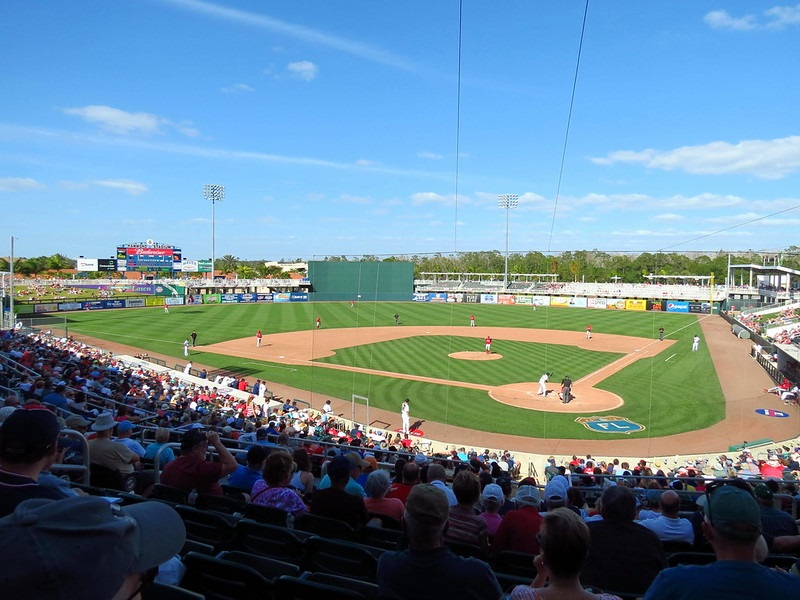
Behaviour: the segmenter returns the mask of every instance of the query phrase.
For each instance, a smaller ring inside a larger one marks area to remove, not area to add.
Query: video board
[[[179,271],[182,260],[182,254],[180,249],[175,247],[156,244],[132,244],[123,246],[117,246],[117,266],[124,268],[119,270],[142,270],[151,271],[174,270],[177,264]]]

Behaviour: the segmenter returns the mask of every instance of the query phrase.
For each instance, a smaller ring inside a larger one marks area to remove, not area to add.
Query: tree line
[[[723,251],[708,253],[612,253],[596,250],[547,254],[540,252],[510,253],[508,259],[508,274],[556,274],[559,281],[618,281],[626,283],[640,283],[646,275],[708,276],[714,273],[717,282],[724,282],[727,271],[729,253],[733,264],[780,265],[800,271],[800,247],[792,246],[784,251],[765,253],[753,251],[730,253]],[[424,273],[504,273],[505,255],[499,251],[471,251],[451,254],[442,253],[388,256],[366,255],[355,258],[342,255],[324,257],[325,262],[386,262],[409,261],[415,264],[415,278]],[[229,254],[215,259],[216,273],[248,279],[286,276],[279,265],[267,265],[264,260],[245,260]],[[76,261],[61,254],[14,259],[14,272],[24,276],[40,276],[69,277],[63,272],[76,269]],[[86,273],[88,277],[120,277],[121,273],[102,273]],[[0,258],[0,271],[10,271],[8,259]],[[301,269],[294,272],[305,275],[305,271]],[[190,275],[200,277],[206,274],[195,273]]]

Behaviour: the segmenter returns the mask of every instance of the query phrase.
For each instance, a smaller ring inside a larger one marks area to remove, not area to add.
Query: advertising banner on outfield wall
[[[605,309],[606,307],[606,298],[588,298],[587,305],[588,308]]]
[[[48,303],[46,304],[36,304],[34,307],[34,313],[42,313],[55,312],[61,310],[79,310],[81,306],[81,303],[63,303],[59,304],[53,303]],[[76,308],[60,308],[65,305],[76,306]]]
[[[228,293],[220,294],[220,303],[224,304],[229,303],[236,303],[240,302],[241,294]]]
[[[144,298],[130,298],[125,300],[125,307],[130,308],[138,308],[146,306]]]
[[[625,304],[625,310],[629,310],[644,311],[647,309],[647,304],[646,300],[640,299],[626,299]]]
[[[447,293],[442,292],[440,293],[429,293],[427,302],[441,303],[445,303],[448,301],[448,297]]]
[[[463,301],[466,303],[479,303],[480,301],[480,294],[474,293],[464,293],[464,297]]]
[[[308,292],[290,292],[290,302],[303,302],[308,301]]]
[[[427,302],[427,294],[425,293],[414,293],[412,299],[413,302]]]
[[[481,294],[480,297],[480,303],[485,304],[497,304],[497,296],[494,294]]]
[[[200,305],[203,303],[202,296],[199,294],[188,294],[185,301],[186,305]]]
[[[689,302],[689,313],[696,313],[709,314],[711,311],[711,307],[710,303],[706,302]]]
[[[689,301],[667,301],[666,308],[666,312],[689,313]]]
[[[260,302],[273,302],[273,294],[271,293],[258,293],[257,296],[257,301]]]
[[[664,309],[663,303],[660,301],[648,301],[648,306],[647,310],[656,311],[663,311]]]
[[[565,307],[569,306],[569,302],[570,298],[566,296],[550,296],[550,306],[557,307]]]
[[[511,294],[497,294],[497,303],[504,305],[511,305],[515,304],[515,296]]]
[[[606,308],[612,310],[625,310],[626,306],[626,302],[624,299],[616,298],[606,298]]]
[[[569,300],[569,307],[575,307],[586,308],[588,305],[588,298],[584,297],[571,297]]]
[[[202,300],[203,304],[220,304],[220,294],[206,294],[202,296]]]
[[[277,292],[273,294],[273,302],[278,303],[291,302],[290,294],[286,292]]]
[[[98,259],[77,258],[76,261],[76,270],[80,272],[82,271],[89,272],[98,272]]]

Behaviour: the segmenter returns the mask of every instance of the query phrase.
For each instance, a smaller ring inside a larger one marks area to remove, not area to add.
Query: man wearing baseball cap
[[[733,485],[723,485],[708,490],[704,498],[702,531],[714,550],[718,561],[707,565],[683,565],[661,571],[645,595],[644,600],[710,598],[722,600],[745,597],[755,599],[800,598],[800,577],[768,568],[755,561],[756,546],[761,536],[761,516],[758,504],[750,492]]]
[[[396,552],[386,552],[379,558],[377,574],[380,598],[390,599],[439,600],[446,598],[497,600],[503,597],[503,593],[493,572],[486,562],[475,558],[466,558],[457,556],[444,546],[444,535],[448,525],[449,503],[443,491],[430,484],[418,484],[412,488],[406,501],[402,525],[408,536],[408,549]]]
[[[159,502],[143,502],[122,508],[100,497],[88,496],[61,500],[33,499],[21,503],[14,512],[0,519],[0,588],[4,597],[19,600],[106,600],[120,598],[138,598],[143,584],[155,575],[155,569],[175,555],[185,543],[185,528],[179,515],[169,505]]]
[[[56,460],[58,453],[59,421],[51,410],[41,409],[19,409],[12,412],[4,421],[0,427],[0,506],[0,516],[4,516],[12,512],[19,503],[30,498],[39,498],[60,499],[66,497],[53,487],[40,485],[37,481],[42,471],[49,468]]]

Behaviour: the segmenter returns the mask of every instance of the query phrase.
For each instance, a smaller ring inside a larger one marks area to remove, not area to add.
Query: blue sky
[[[2,94],[0,98],[0,248],[14,235],[17,255],[112,256],[117,244],[151,239],[180,247],[188,260],[211,256],[211,203],[203,199],[204,183],[225,184],[226,198],[216,206],[216,255],[232,254],[243,259],[319,259],[326,255],[399,254],[505,249],[506,213],[497,207],[497,194],[518,193],[521,206],[509,214],[510,251],[610,250],[616,251],[780,249],[797,243],[800,220],[800,134],[797,100],[800,95],[800,5],[745,1],[589,2],[571,115],[569,119],[585,3],[510,0],[501,3],[464,0],[461,18],[457,0],[352,1],[116,0],[4,0],[0,5]]]

